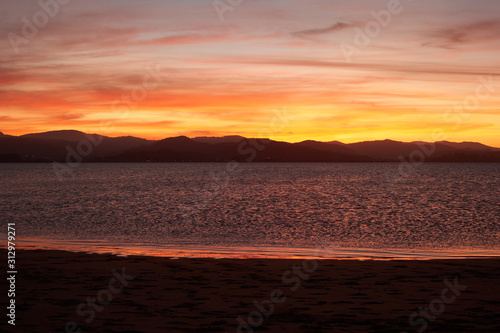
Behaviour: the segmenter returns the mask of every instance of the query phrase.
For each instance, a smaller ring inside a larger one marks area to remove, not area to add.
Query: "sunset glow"
[[[12,135],[67,129],[112,136],[129,135],[153,139],[184,135],[189,137],[235,135],[250,137],[265,137],[292,142],[307,140],[354,142],[366,140],[391,139],[405,141],[476,141],[500,148],[500,80],[499,76],[500,26],[498,1],[400,1],[397,7],[393,1],[370,1],[358,2],[322,0],[256,1],[246,0],[224,12],[222,21],[212,1],[71,1],[48,9],[47,24],[38,13],[44,10],[39,3],[8,0],[2,5],[0,29],[2,35],[0,53],[0,132]],[[38,22],[36,33],[28,27]]]

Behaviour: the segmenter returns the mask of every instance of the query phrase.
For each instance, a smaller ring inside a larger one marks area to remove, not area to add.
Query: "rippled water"
[[[212,248],[237,247],[250,249],[279,247],[296,249],[323,246],[335,248],[392,249],[406,251],[496,250],[500,249],[500,164],[425,164],[418,167],[410,176],[395,183],[391,180],[398,167],[396,163],[299,163],[239,164],[233,172],[225,164],[197,164],[83,164],[73,169],[71,177],[61,182],[55,176],[50,164],[0,164],[0,213],[4,222],[15,222],[18,237],[40,239],[100,241],[113,246],[183,247],[208,246]]]

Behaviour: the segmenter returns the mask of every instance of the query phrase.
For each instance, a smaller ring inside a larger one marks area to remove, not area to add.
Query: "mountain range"
[[[473,142],[464,142],[460,143],[441,141],[433,143],[423,142],[402,142],[390,140],[369,141],[346,144],[337,141],[323,142],[309,140],[296,143],[283,142],[266,139],[255,139],[238,136],[188,138],[184,136],[173,137],[155,141],[130,136],[120,137],[109,137],[72,130],[63,130],[17,136],[5,135],[0,132],[0,162],[153,162],[226,162],[230,161],[247,162],[395,162],[404,161],[449,162],[500,162],[500,149]]]

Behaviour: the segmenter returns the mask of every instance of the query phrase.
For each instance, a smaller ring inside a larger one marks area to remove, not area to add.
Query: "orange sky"
[[[349,142],[381,139],[434,141],[438,139],[453,141],[477,141],[500,148],[500,90],[499,63],[500,39],[499,2],[494,0],[470,1],[402,1],[392,14],[387,10],[389,1],[276,0],[271,2],[245,0],[239,5],[225,12],[221,21],[212,1],[74,1],[48,9],[51,15],[44,14],[38,3],[7,0],[2,3],[0,30],[3,38],[0,42],[0,132],[13,135],[64,129],[73,129],[112,136],[127,135],[156,139],[179,135],[196,136],[215,136],[236,134],[250,137],[263,136],[293,142],[308,139]],[[27,22],[39,25],[35,34],[26,27]],[[443,134],[439,138],[432,134],[437,131]]]

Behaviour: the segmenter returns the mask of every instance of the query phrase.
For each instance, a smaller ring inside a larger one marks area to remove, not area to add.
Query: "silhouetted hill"
[[[464,142],[458,143],[446,141],[439,141],[438,144],[440,144],[451,147],[459,149],[467,150],[486,151],[500,151],[500,148],[496,148],[490,147],[480,143],[472,142]]]
[[[473,142],[456,143],[444,141],[434,143],[416,142],[405,143],[392,140],[371,141],[347,144],[335,141],[331,142],[321,142],[310,140],[297,143],[282,142],[265,139],[249,139],[239,136],[189,138],[185,136],[174,137],[156,141],[152,141],[129,136],[115,138],[69,130],[30,134],[19,136],[0,135],[0,162],[65,162],[70,152],[79,153],[85,162],[225,162],[229,161],[250,162],[397,162],[403,159],[431,162],[500,162],[500,149]]]
[[[321,150],[338,153],[353,154],[358,154],[355,150],[351,149],[344,144],[335,142],[321,142],[310,140],[296,143],[296,145],[304,147],[312,148],[317,150]]]
[[[75,141],[86,140],[88,135],[80,131],[72,130],[60,130],[58,131],[52,131],[40,133],[26,134],[19,137],[24,138],[32,138],[49,139],[56,140]],[[96,133],[92,135],[97,136]]]
[[[0,156],[11,156],[12,153],[20,156],[21,160],[27,162],[41,162],[64,161],[68,153],[68,149],[76,151],[81,150],[89,153],[86,157],[87,159],[100,158],[108,155],[126,151],[130,149],[151,144],[152,142],[144,139],[132,137],[120,137],[114,138],[97,135],[90,135],[82,132],[72,131],[55,131],[17,136],[10,136],[6,135],[0,136]]]
[[[407,159],[412,156],[416,159],[423,155],[426,161],[463,161],[468,160],[459,153],[467,153],[471,161],[475,161],[477,158],[484,159],[484,153],[493,153],[488,155],[496,161],[496,152],[500,151],[499,149],[476,143],[455,143],[444,141],[434,143],[424,142],[414,142],[408,143],[389,140],[381,140],[379,141],[371,141],[348,144],[346,146],[359,154],[371,157],[379,161],[391,161],[400,160],[401,156]]]
[[[347,144],[337,141],[330,141],[325,143],[334,144],[341,145],[345,145]]]
[[[223,137],[197,137],[193,138],[194,141],[198,141],[198,142],[214,144],[219,143],[233,143],[237,142],[238,143],[244,140],[245,140],[245,138],[241,136],[225,136]]]
[[[225,162],[233,160],[243,162],[331,162],[351,161],[353,162],[364,161],[372,161],[371,158],[362,157],[353,153],[335,152],[307,147],[297,144],[261,139],[247,139],[237,142],[230,142],[210,143],[200,142],[184,137],[176,137],[162,140],[157,142],[146,149],[142,148],[134,149],[120,155],[108,158],[111,161],[125,161],[176,162]]]

